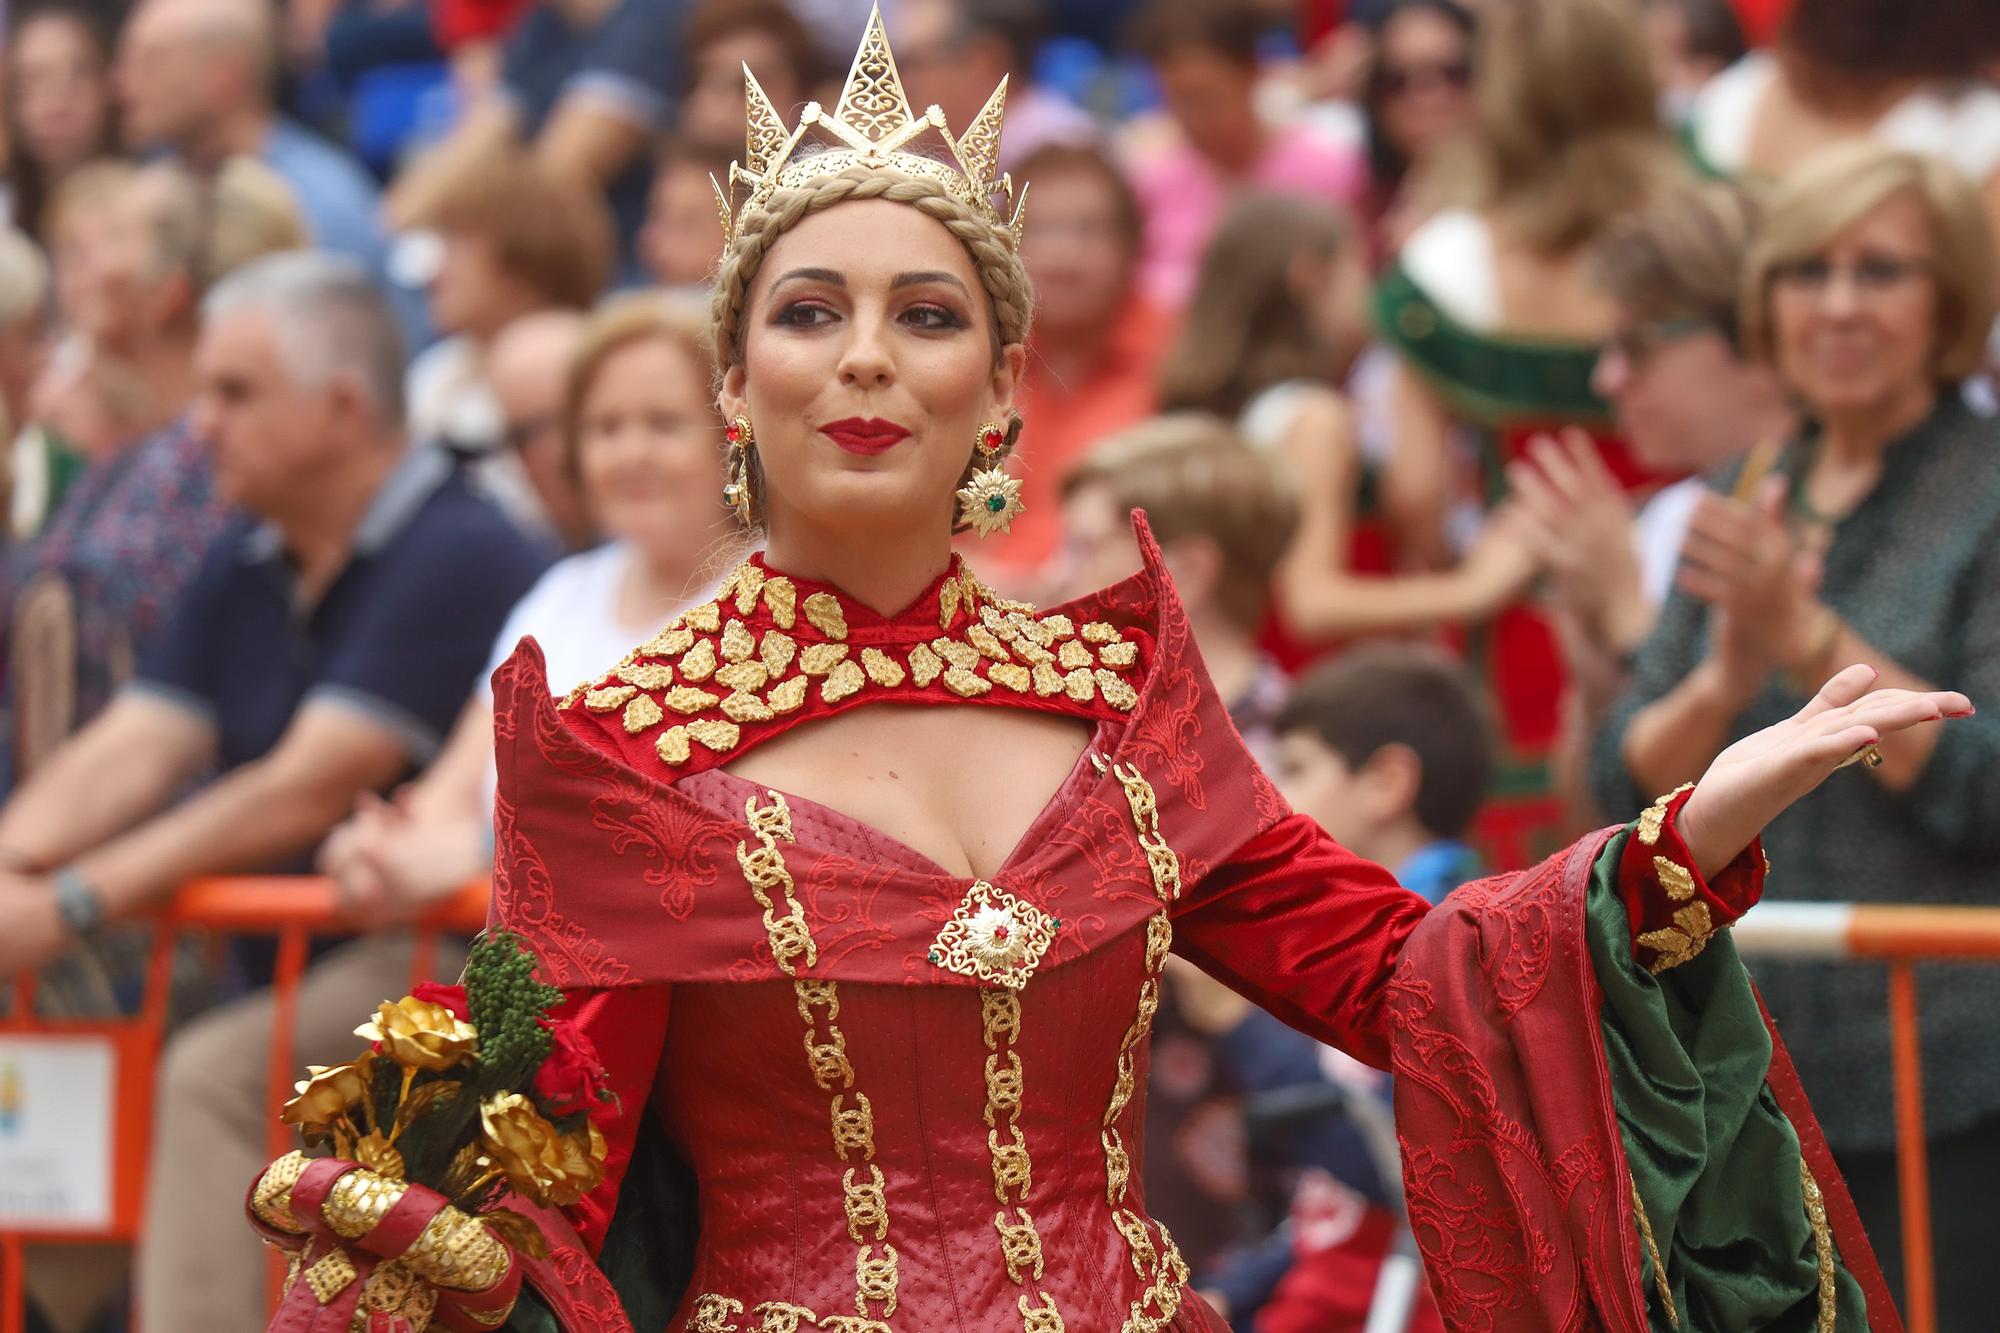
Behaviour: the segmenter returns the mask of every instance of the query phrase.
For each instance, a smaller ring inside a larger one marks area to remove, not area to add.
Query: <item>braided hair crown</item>
[[[907,99],[878,8],[873,9],[837,104],[830,113],[817,102],[806,104],[796,125],[788,126],[747,66],[744,70],[747,118],[745,161],[731,163],[726,182],[713,182],[725,239],[713,306],[718,361],[726,367],[741,360],[741,322],[747,291],[775,239],[808,215],[850,200],[882,199],[910,205],[946,226],[966,248],[994,305],[997,339],[1002,345],[1026,340],[1032,303],[1032,289],[1018,255],[1026,197],[997,166],[1008,81],[1004,78],[960,137],[955,137],[937,105],[917,116]],[[739,206],[738,187],[748,190]]]

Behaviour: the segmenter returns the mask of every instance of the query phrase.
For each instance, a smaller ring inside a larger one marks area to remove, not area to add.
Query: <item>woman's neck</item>
[[[145,339],[129,347],[124,354],[144,389],[145,399],[138,435],[149,435],[176,419],[192,401],[197,385],[191,341],[172,332],[155,339]]]
[[[829,584],[881,616],[893,616],[907,607],[950,566],[951,557],[950,531],[942,525],[912,525],[900,531],[888,526],[863,533],[822,529],[792,515],[769,533],[765,558],[776,571]]]
[[[1837,465],[1854,465],[1878,461],[1884,449],[1916,428],[1934,409],[1937,399],[1936,386],[1923,384],[1863,409],[1823,416],[1821,457]]]

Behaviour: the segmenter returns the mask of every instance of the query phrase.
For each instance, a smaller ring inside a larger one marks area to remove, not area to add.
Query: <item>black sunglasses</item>
[[[1379,77],[1380,85],[1386,96],[1398,96],[1418,88],[1440,85],[1455,91],[1467,88],[1472,80],[1472,68],[1467,60],[1402,66],[1383,66]]]

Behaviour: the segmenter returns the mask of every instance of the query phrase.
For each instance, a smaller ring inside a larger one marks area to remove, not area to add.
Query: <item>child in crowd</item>
[[[1387,643],[1356,648],[1306,677],[1277,714],[1274,777],[1291,806],[1317,820],[1348,848],[1388,866],[1410,887],[1434,903],[1480,872],[1477,856],[1463,838],[1482,801],[1492,763],[1490,730],[1476,685],[1462,665],[1430,649]],[[1328,1085],[1328,1101],[1387,1098],[1387,1077],[1305,1037],[1193,968],[1169,961],[1173,1003],[1190,1028],[1206,1035],[1217,1068],[1245,1100],[1254,1155],[1283,1154],[1297,1179],[1288,1222],[1275,1235],[1199,1276],[1204,1295],[1239,1326],[1265,1333],[1321,1333],[1364,1326],[1381,1260],[1396,1227],[1378,1166],[1353,1115],[1294,1118],[1281,1127],[1261,1127],[1260,1095]],[[1438,1328],[1436,1313],[1425,1305],[1411,1328]]]
[[[1225,706],[1254,753],[1269,762],[1270,720],[1285,696],[1284,676],[1256,643],[1274,573],[1293,536],[1299,507],[1274,466],[1243,442],[1226,421],[1206,414],[1187,412],[1157,417],[1100,443],[1065,477],[1061,493],[1068,548],[1068,589],[1072,594],[1101,587],[1137,570],[1140,560],[1129,517],[1132,509],[1144,509],[1185,608],[1189,627]]]
[[[1277,716],[1278,749],[1274,777],[1293,807],[1318,821],[1350,850],[1390,867],[1405,884],[1434,903],[1476,873],[1475,855],[1462,839],[1484,797],[1492,761],[1488,726],[1478,692],[1460,662],[1417,646],[1384,643],[1356,649],[1304,679]]]

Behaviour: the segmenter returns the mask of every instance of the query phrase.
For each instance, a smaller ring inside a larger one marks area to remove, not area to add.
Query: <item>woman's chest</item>
[[[888,857],[957,878],[994,878],[1018,850],[1032,827],[1077,787],[1080,759],[1092,739],[1090,727],[1080,720],[1017,710],[883,707],[838,716],[777,738],[729,766],[733,776],[763,789],[793,793],[829,815],[819,825],[849,824],[853,833],[874,834]]]

